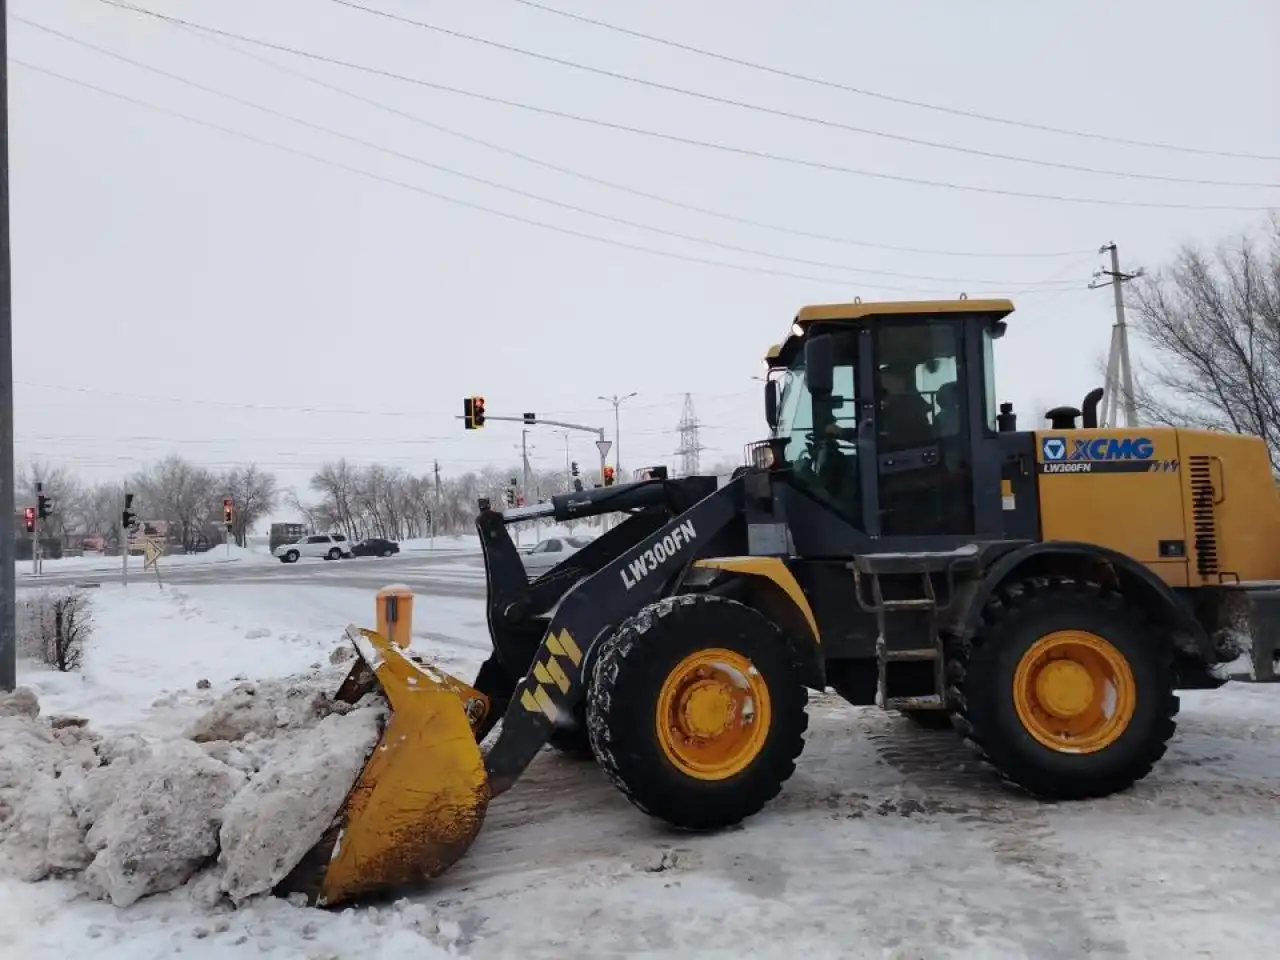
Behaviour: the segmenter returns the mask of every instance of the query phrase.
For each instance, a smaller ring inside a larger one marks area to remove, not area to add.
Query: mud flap
[[[337,697],[353,703],[368,693],[381,689],[391,713],[380,737],[330,829],[275,890],[277,894],[303,893],[311,906],[333,906],[362,896],[414,885],[443,873],[467,851],[481,827],[491,794],[476,731],[484,724],[491,705],[487,697],[463,682],[421,661],[376,632],[352,626],[345,632],[359,655]]]
[[[1250,640],[1247,656],[1248,674],[1229,673],[1230,678],[1238,681],[1255,682],[1280,682],[1280,677],[1277,673],[1277,661],[1280,657],[1280,590],[1251,588],[1240,590],[1247,602],[1247,621]]]

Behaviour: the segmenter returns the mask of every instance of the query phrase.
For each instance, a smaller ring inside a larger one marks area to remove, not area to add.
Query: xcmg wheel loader
[[[1233,669],[1243,680],[1274,681],[1280,634],[1280,506],[1266,448],[1258,438],[1192,430],[1099,427],[1097,389],[1081,405],[1049,410],[1045,429],[1019,430],[1011,406],[996,402],[994,354],[1014,306],[1007,299],[804,307],[785,340],[767,353],[766,439],[748,447],[746,464],[724,483],[712,477],[660,478],[564,494],[545,504],[479,514],[493,652],[470,684],[444,674],[371,630],[347,630],[360,655],[340,696],[382,689],[392,710],[382,739],[323,840],[278,888],[326,906],[436,876],[462,856],[480,828],[490,799],[510,789],[547,742],[589,750],[614,784],[642,811],[683,829],[725,828],[755,814],[782,790],[803,750],[808,691],[833,689],[853,705],[878,704],[929,724],[946,717],[1002,777],[1039,796],[1060,799],[1100,797],[1128,788],[1152,769],[1174,734],[1179,689],[1218,687]],[[628,517],[563,563],[530,583],[505,525],[539,516],[566,521],[614,511]]]

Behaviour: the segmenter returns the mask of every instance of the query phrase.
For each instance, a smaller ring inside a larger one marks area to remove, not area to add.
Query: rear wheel
[[[951,662],[952,696],[960,708],[960,725],[971,741],[1004,777],[1037,794],[1056,799],[1079,799],[1104,796],[1127,789],[1147,775],[1163,754],[1175,730],[1179,701],[1175,695],[1172,649],[1167,639],[1117,593],[1092,583],[1038,578],[1011,585],[987,606],[983,634]]]
[[[600,649],[587,699],[587,726],[594,755],[612,782],[640,809],[680,828],[702,830],[730,826],[756,813],[775,797],[794,771],[807,725],[807,691],[797,678],[789,650],[778,629],[758,611],[723,597],[702,594],[681,596],[655,603],[625,623]]]
[[[339,560],[342,556],[342,552],[339,548],[335,547],[329,550],[327,554],[327,559],[334,561]]]

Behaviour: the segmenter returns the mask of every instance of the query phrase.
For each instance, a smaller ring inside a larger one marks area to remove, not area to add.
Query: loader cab
[[[777,392],[765,411],[771,416],[783,510],[799,556],[845,556],[872,551],[943,549],[983,538],[1003,539],[1007,535],[1002,510],[1002,450],[994,385],[993,344],[1004,333],[1004,319],[1014,308],[1008,300],[963,300],[907,303],[862,303],[804,308],[796,318],[790,337],[766,359]]]

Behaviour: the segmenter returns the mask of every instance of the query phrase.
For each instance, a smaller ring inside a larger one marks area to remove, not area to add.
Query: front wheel
[[[342,553],[340,549],[335,547],[330,550],[327,554],[327,559],[331,561],[337,561],[342,557]]]
[[[389,549],[384,549],[381,555],[384,558],[389,558],[393,555],[393,551]]]
[[[287,563],[293,563],[298,561],[300,557],[299,551],[291,550],[286,553],[282,559]]]
[[[729,827],[762,810],[794,772],[807,724],[807,691],[797,678],[789,649],[777,627],[756,610],[724,597],[702,594],[673,597],[654,603],[624,623],[600,648],[587,698],[586,718],[592,752],[610,780],[641,810],[682,829],[701,830]]]
[[[1037,578],[1020,582],[1001,591],[986,607],[983,633],[949,665],[961,729],[1001,775],[1037,795],[1063,800],[1103,797],[1126,789],[1146,776],[1164,753],[1175,730],[1179,701],[1174,692],[1173,650],[1169,639],[1119,594],[1098,585],[1061,578]]]

